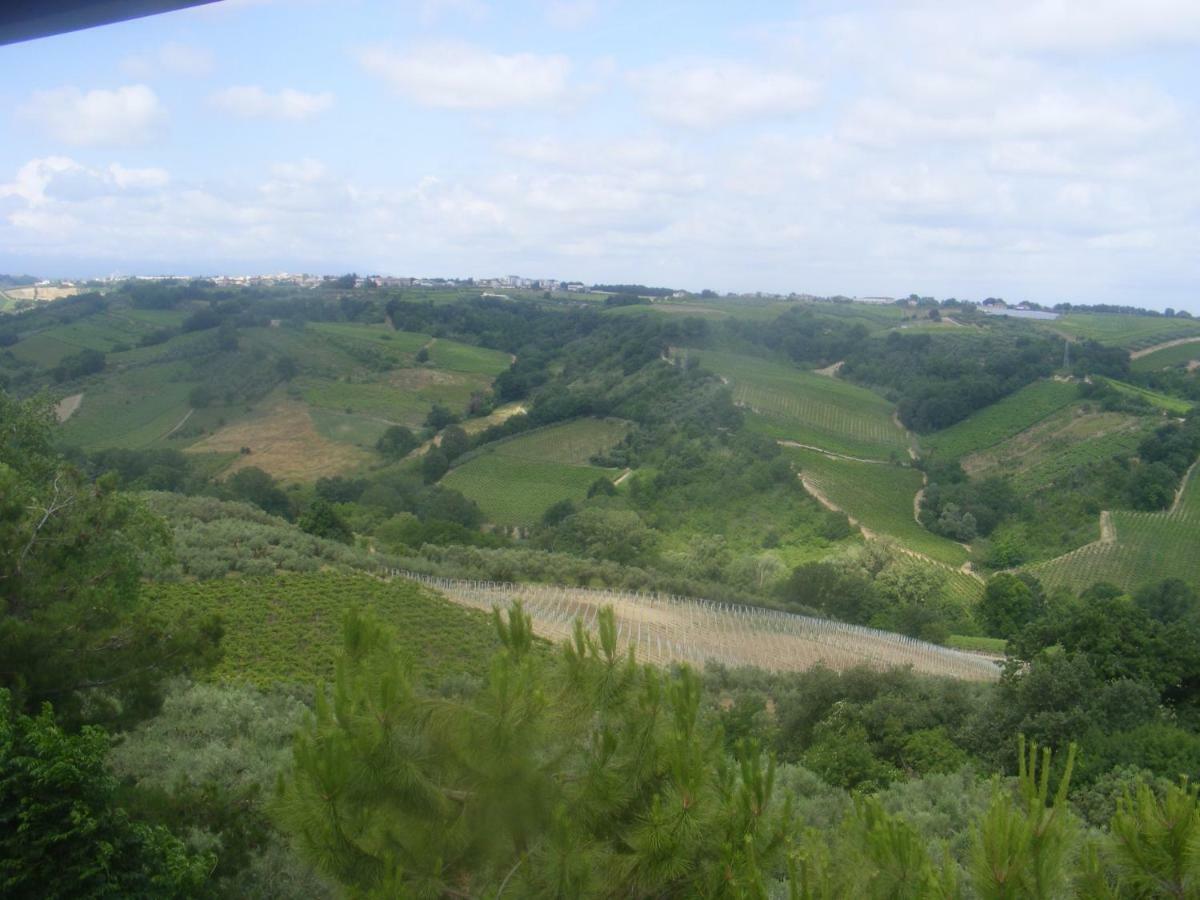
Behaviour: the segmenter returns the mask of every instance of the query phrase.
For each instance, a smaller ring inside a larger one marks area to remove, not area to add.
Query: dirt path
[[[1107,510],[1103,510],[1100,514],[1099,524],[1100,528],[1100,537],[1098,543],[1105,544],[1115,543],[1116,539],[1116,533],[1112,521],[1111,512]]]
[[[820,369],[813,370],[815,374],[831,377],[836,377],[840,371],[844,364],[844,360]]]
[[[57,419],[60,424],[68,420],[79,408],[85,395],[81,392],[73,395],[67,396],[56,404],[55,408],[55,412]]]
[[[619,486],[629,478],[633,473],[632,469],[627,468],[613,483],[614,486]]]
[[[189,420],[196,410],[190,408],[183,418],[172,428],[164,435],[164,439],[171,437],[175,433]]]
[[[920,525],[920,510],[925,491],[927,480],[914,496],[913,503],[913,513],[914,521]]]
[[[836,504],[815,485],[806,478],[801,472],[798,477],[806,491],[824,507],[828,510],[845,514],[849,523],[860,532],[865,540],[882,540],[898,552],[910,557],[918,559],[945,570],[955,570],[954,567],[905,546],[895,539],[875,532],[867,527]],[[985,580],[975,572],[968,561],[956,570],[981,582]]]
[[[1130,359],[1135,360],[1161,350],[1192,343],[1200,343],[1200,336],[1179,338],[1139,350],[1130,352]]]
[[[805,444],[793,441],[782,439],[778,439],[777,444],[784,446],[813,451],[831,458],[870,464],[885,465],[889,463],[884,460],[862,458],[843,454],[828,450],[818,446]]]
[[[1191,478],[1195,476],[1195,471],[1200,463],[1199,458],[1187,471],[1181,480],[1180,484],[1175,493],[1171,507],[1169,509],[1169,513],[1175,513],[1178,509]]]

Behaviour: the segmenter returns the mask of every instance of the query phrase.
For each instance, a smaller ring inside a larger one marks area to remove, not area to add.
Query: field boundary
[[[540,635],[553,639],[569,638],[578,619],[588,630],[595,628],[601,608],[612,607],[616,619],[619,645],[634,650],[641,659],[661,665],[719,663],[731,667],[751,666],[778,671],[803,671],[821,664],[837,671],[863,665],[879,670],[908,666],[924,674],[974,681],[994,681],[1000,677],[997,665],[985,657],[866,627],[759,607],[720,603],[678,595],[452,579],[418,574],[396,569],[383,569],[382,577],[408,579],[433,589],[461,605],[489,611],[519,599]]]
[[[1130,360],[1135,360],[1151,354],[1158,351],[1188,344],[1196,343],[1200,343],[1200,336],[1191,336],[1167,341],[1147,348],[1130,351]]]

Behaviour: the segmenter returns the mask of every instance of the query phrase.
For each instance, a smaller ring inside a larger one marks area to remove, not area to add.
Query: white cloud
[[[169,172],[161,168],[128,168],[117,163],[113,163],[108,166],[106,173],[108,180],[117,187],[123,190],[151,190],[163,188],[170,182]]]
[[[710,128],[740,120],[789,116],[810,108],[816,102],[817,88],[813,82],[787,71],[760,68],[736,61],[672,63],[645,69],[630,76],[631,84],[641,92],[645,108],[652,116],[670,124],[696,128]]]
[[[383,78],[401,95],[423,106],[465,110],[484,110],[514,107],[542,106],[559,102],[567,96],[570,62],[565,56],[522,53],[507,55],[494,53],[463,43],[437,43],[417,46],[403,52],[377,47],[367,48],[360,53],[359,61],[367,71]]]
[[[326,111],[334,105],[334,95],[330,92],[309,93],[289,88],[271,93],[258,86],[233,86],[210,95],[209,102],[216,108],[240,118],[259,118],[283,121],[303,121]]]
[[[200,77],[210,74],[214,67],[213,55],[210,50],[169,41],[152,52],[126,57],[120,64],[121,70],[129,77],[147,79],[161,72],[172,75]]]
[[[31,99],[18,110],[21,116],[42,126],[56,139],[72,145],[110,145],[140,143],[150,138],[165,117],[165,111],[154,91],[144,84],[122,86],[113,90],[97,89],[84,92],[73,86],[34,92]]]

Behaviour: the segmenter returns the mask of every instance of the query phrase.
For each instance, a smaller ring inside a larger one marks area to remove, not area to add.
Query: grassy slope
[[[459,491],[477,502],[489,521],[503,525],[532,525],[538,521],[547,508],[563,499],[580,500],[586,498],[587,488],[598,478],[615,476],[615,470],[535,461],[495,454],[484,454],[450,471],[442,480],[443,485]]]
[[[798,463],[806,479],[810,481],[832,502],[871,531],[896,541],[903,546],[951,566],[961,566],[967,559],[968,553],[961,545],[927,531],[913,517],[914,498],[922,483],[921,474],[914,469],[833,459],[815,452],[790,448],[788,452]]]
[[[615,471],[588,465],[587,460],[594,454],[610,448],[624,437],[630,426],[622,420],[585,418],[541,429],[492,445],[458,465],[445,476],[442,483],[477,501],[490,521],[505,525],[527,525],[535,523],[549,506],[563,499],[582,500],[593,482],[600,477],[614,478]]]
[[[1045,380],[1031,384],[993,404],[978,411],[959,423],[921,439],[922,447],[943,459],[955,459],[996,445],[1026,429],[1072,402],[1079,395],[1075,384]]]
[[[457,605],[408,581],[384,582],[368,576],[329,572],[309,574],[290,573],[260,578],[234,578],[200,582],[146,584],[144,589],[153,607],[168,616],[217,613],[224,623],[224,656],[212,677],[262,684],[284,681],[312,682],[331,678],[341,641],[341,623],[349,608],[371,609],[395,629],[399,641],[419,677],[433,683],[453,674],[482,675],[498,643],[487,615]]]
[[[1106,378],[1105,381],[1120,392],[1132,397],[1136,397],[1144,400],[1156,407],[1171,413],[1182,415],[1187,413],[1191,408],[1192,404],[1187,401],[1151,390],[1112,379]]]
[[[908,445],[907,435],[892,421],[892,405],[869,390],[836,379],[800,370],[786,364],[739,354],[710,351],[686,351],[690,354],[698,353],[703,365],[730,380],[735,401],[754,411],[748,418],[748,427],[779,439],[790,440],[853,456],[884,459],[894,453],[906,454]]]

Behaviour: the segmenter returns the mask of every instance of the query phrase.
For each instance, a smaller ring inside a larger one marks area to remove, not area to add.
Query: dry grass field
[[[343,473],[369,461],[371,457],[369,452],[345,443],[336,442],[321,435],[314,425],[305,406],[301,403],[283,401],[249,419],[228,425],[188,448],[188,452],[239,452],[244,446],[250,449],[250,454],[241,454],[225,471],[226,475],[243,468],[255,466],[284,481],[313,481],[318,478]]]

